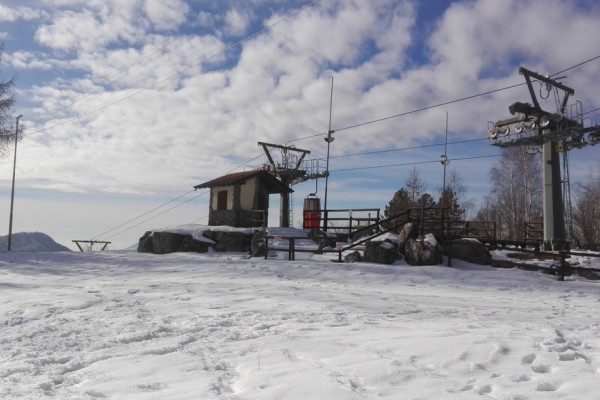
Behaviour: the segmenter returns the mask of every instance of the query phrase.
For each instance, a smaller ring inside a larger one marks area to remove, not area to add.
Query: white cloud
[[[18,18],[18,14],[16,10],[5,6],[1,4],[0,5],[0,21],[10,22],[14,21]]]
[[[415,25],[419,4],[389,0],[376,3],[360,1],[320,2],[234,49],[234,56],[222,52],[226,45],[215,32],[194,36],[153,31],[173,29],[183,23],[192,10],[177,14],[159,10],[162,3],[145,2],[144,12],[132,1],[117,11],[114,2],[61,2],[52,23],[41,27],[37,33],[41,44],[53,49],[74,50],[72,59],[47,59],[24,52],[13,55],[23,68],[42,68],[48,65],[78,71],[78,78],[53,81],[31,91],[32,99],[54,111],[57,117],[29,127],[33,130],[52,126],[78,114],[86,117],[31,136],[22,151],[27,167],[18,173],[26,180],[46,176],[49,183],[74,191],[149,192],[190,186],[226,172],[241,160],[249,160],[262,153],[257,141],[284,143],[327,130],[331,76],[334,77],[333,128],[338,129],[522,82],[514,62],[554,70],[577,63],[597,47],[572,46],[584,32],[596,33],[598,15],[584,12],[563,1],[508,0],[503,2],[484,0],[455,4],[442,16],[428,40],[427,60],[410,59],[420,27]],[[450,112],[451,127],[457,134],[485,136],[487,120],[502,117],[508,105],[529,93],[523,88],[445,107],[337,132],[332,149],[337,154],[404,146],[443,137],[446,110]],[[228,14],[230,32],[249,33],[252,11],[241,6]],[[573,80],[590,100],[599,90],[593,73]],[[291,143],[313,150],[311,157],[323,157],[326,148],[321,137]],[[195,10],[207,29],[223,14]],[[184,3],[179,2],[170,10],[181,10]],[[282,18],[283,14],[270,18],[271,23]],[[335,160],[338,166],[353,160]],[[545,51],[552,46],[563,51]],[[69,8],[73,3],[86,9]],[[553,24],[550,31],[543,21]],[[516,23],[507,22],[511,14]]]
[[[226,26],[225,31],[230,35],[240,37],[246,34],[252,18],[250,13],[243,13],[236,9],[232,9],[227,11],[225,18],[225,22]]]
[[[6,62],[17,69],[33,69],[50,70],[52,67],[52,63],[45,60],[40,59],[33,53],[25,51],[18,51],[8,55]]]
[[[180,0],[171,0],[167,2],[160,0],[145,0],[145,12],[154,27],[158,30],[172,30],[178,27],[184,22],[189,11],[188,5],[184,2]]]
[[[41,10],[37,10],[33,8],[27,7],[19,7],[11,8],[7,6],[0,4],[0,21],[9,22],[15,22],[19,20],[27,21],[34,20],[39,18],[44,14]]]
[[[68,10],[57,12],[50,24],[40,26],[36,33],[36,39],[40,44],[56,50],[67,51],[81,50],[90,51],[102,46],[106,46],[117,41],[122,40],[131,44],[135,43],[143,37],[144,26],[135,26],[122,14],[106,14],[104,10],[92,10],[86,9],[79,12]]]

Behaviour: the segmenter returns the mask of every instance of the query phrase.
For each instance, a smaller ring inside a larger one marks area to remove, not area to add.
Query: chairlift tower
[[[321,170],[319,166],[318,160],[305,160],[306,155],[310,154],[309,150],[300,149],[293,146],[286,146],[261,142],[257,142],[263,148],[270,164],[265,164],[262,168],[269,171],[280,179],[282,183],[290,187],[294,185],[308,180],[326,177],[327,173]],[[281,193],[280,208],[280,227],[290,227],[290,193]],[[270,149],[279,149],[281,152],[281,163],[276,163],[271,153]]]
[[[509,106],[509,112],[516,117],[488,123],[488,136],[491,145],[502,147],[531,147],[541,149],[543,166],[543,222],[544,246],[548,249],[561,250],[569,238],[565,230],[565,206],[570,207],[570,200],[562,197],[561,183],[566,185],[565,194],[570,194],[568,183],[568,175],[561,181],[559,152],[563,152],[567,163],[566,153],[570,150],[600,143],[600,127],[593,122],[585,127],[580,101],[575,103],[575,110],[567,108],[569,97],[574,94],[574,90],[549,77],[531,71],[521,67],[518,72],[525,78],[533,104],[517,102]],[[533,86],[534,79],[544,85],[549,97],[551,90],[556,100],[557,110],[553,112],[543,110]],[[564,166],[566,175],[568,172],[568,166]],[[566,215],[571,216],[570,208]]]

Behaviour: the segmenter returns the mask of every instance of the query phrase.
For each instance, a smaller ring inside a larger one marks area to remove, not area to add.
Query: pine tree
[[[393,216],[397,215],[406,210],[410,208],[414,207],[414,203],[410,199],[410,193],[404,188],[400,188],[394,195],[389,204],[385,206],[383,214],[385,218],[389,218]]]
[[[14,84],[14,78],[7,81],[0,79],[0,155],[4,155],[8,146],[14,139],[15,133],[12,126],[13,119],[10,113],[15,101],[15,96],[13,88]],[[4,48],[3,42],[0,46],[0,65],[1,65]]]

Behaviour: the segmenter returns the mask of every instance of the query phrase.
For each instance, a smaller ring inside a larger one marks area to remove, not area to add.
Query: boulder
[[[153,242],[152,231],[146,231],[143,236],[139,239],[138,244],[138,252],[142,252],[153,253]]]
[[[416,239],[408,239],[405,243],[404,255],[407,263],[411,265],[437,265],[443,263],[442,253],[441,249],[435,237],[431,234],[428,234],[424,236],[420,236]]]
[[[254,232],[249,234],[241,232],[230,231],[206,230],[203,235],[215,242],[214,246],[214,250],[218,252],[250,252],[252,239]]]
[[[382,264],[391,264],[398,259],[399,254],[398,249],[398,245],[390,240],[383,241],[370,241],[365,243],[366,247],[363,257],[364,261],[377,263]]]
[[[344,258],[344,262],[347,263],[352,263],[362,261],[363,258],[358,250],[356,250],[351,253],[346,255]]]
[[[151,252],[157,254],[166,254],[174,252],[207,252],[209,248],[213,244],[193,239],[192,235],[169,232],[155,232],[149,233],[147,232],[140,240],[138,246],[138,251],[143,252]]]
[[[250,252],[251,248],[251,244],[254,232],[224,231],[205,230],[203,234],[207,240],[200,240],[196,239],[190,234],[179,233],[164,231],[148,231],[139,239],[138,246],[138,251],[159,254],[165,254],[175,252],[196,252],[203,253],[208,252],[211,247],[216,251],[221,252]]]
[[[250,250],[250,257],[264,257],[266,252],[265,238],[268,234],[262,230],[258,230],[260,231],[255,232],[251,239]]]
[[[403,243],[404,243],[409,239],[416,239],[418,236],[418,226],[416,223],[412,222],[408,222],[403,225],[398,234],[398,242]]]
[[[492,258],[490,252],[484,244],[475,239],[458,239],[446,242],[446,255],[451,258],[455,258],[477,264],[484,265],[492,265]]]
[[[193,252],[204,253],[208,252],[210,248],[214,244],[204,241],[196,240],[190,235],[184,235],[179,245],[178,252]]]

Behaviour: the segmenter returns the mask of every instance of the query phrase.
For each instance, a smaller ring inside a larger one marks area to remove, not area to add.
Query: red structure
[[[311,197],[310,195],[304,199],[303,214],[303,229],[316,229],[320,228],[321,220],[321,215],[320,198],[313,195]]]

